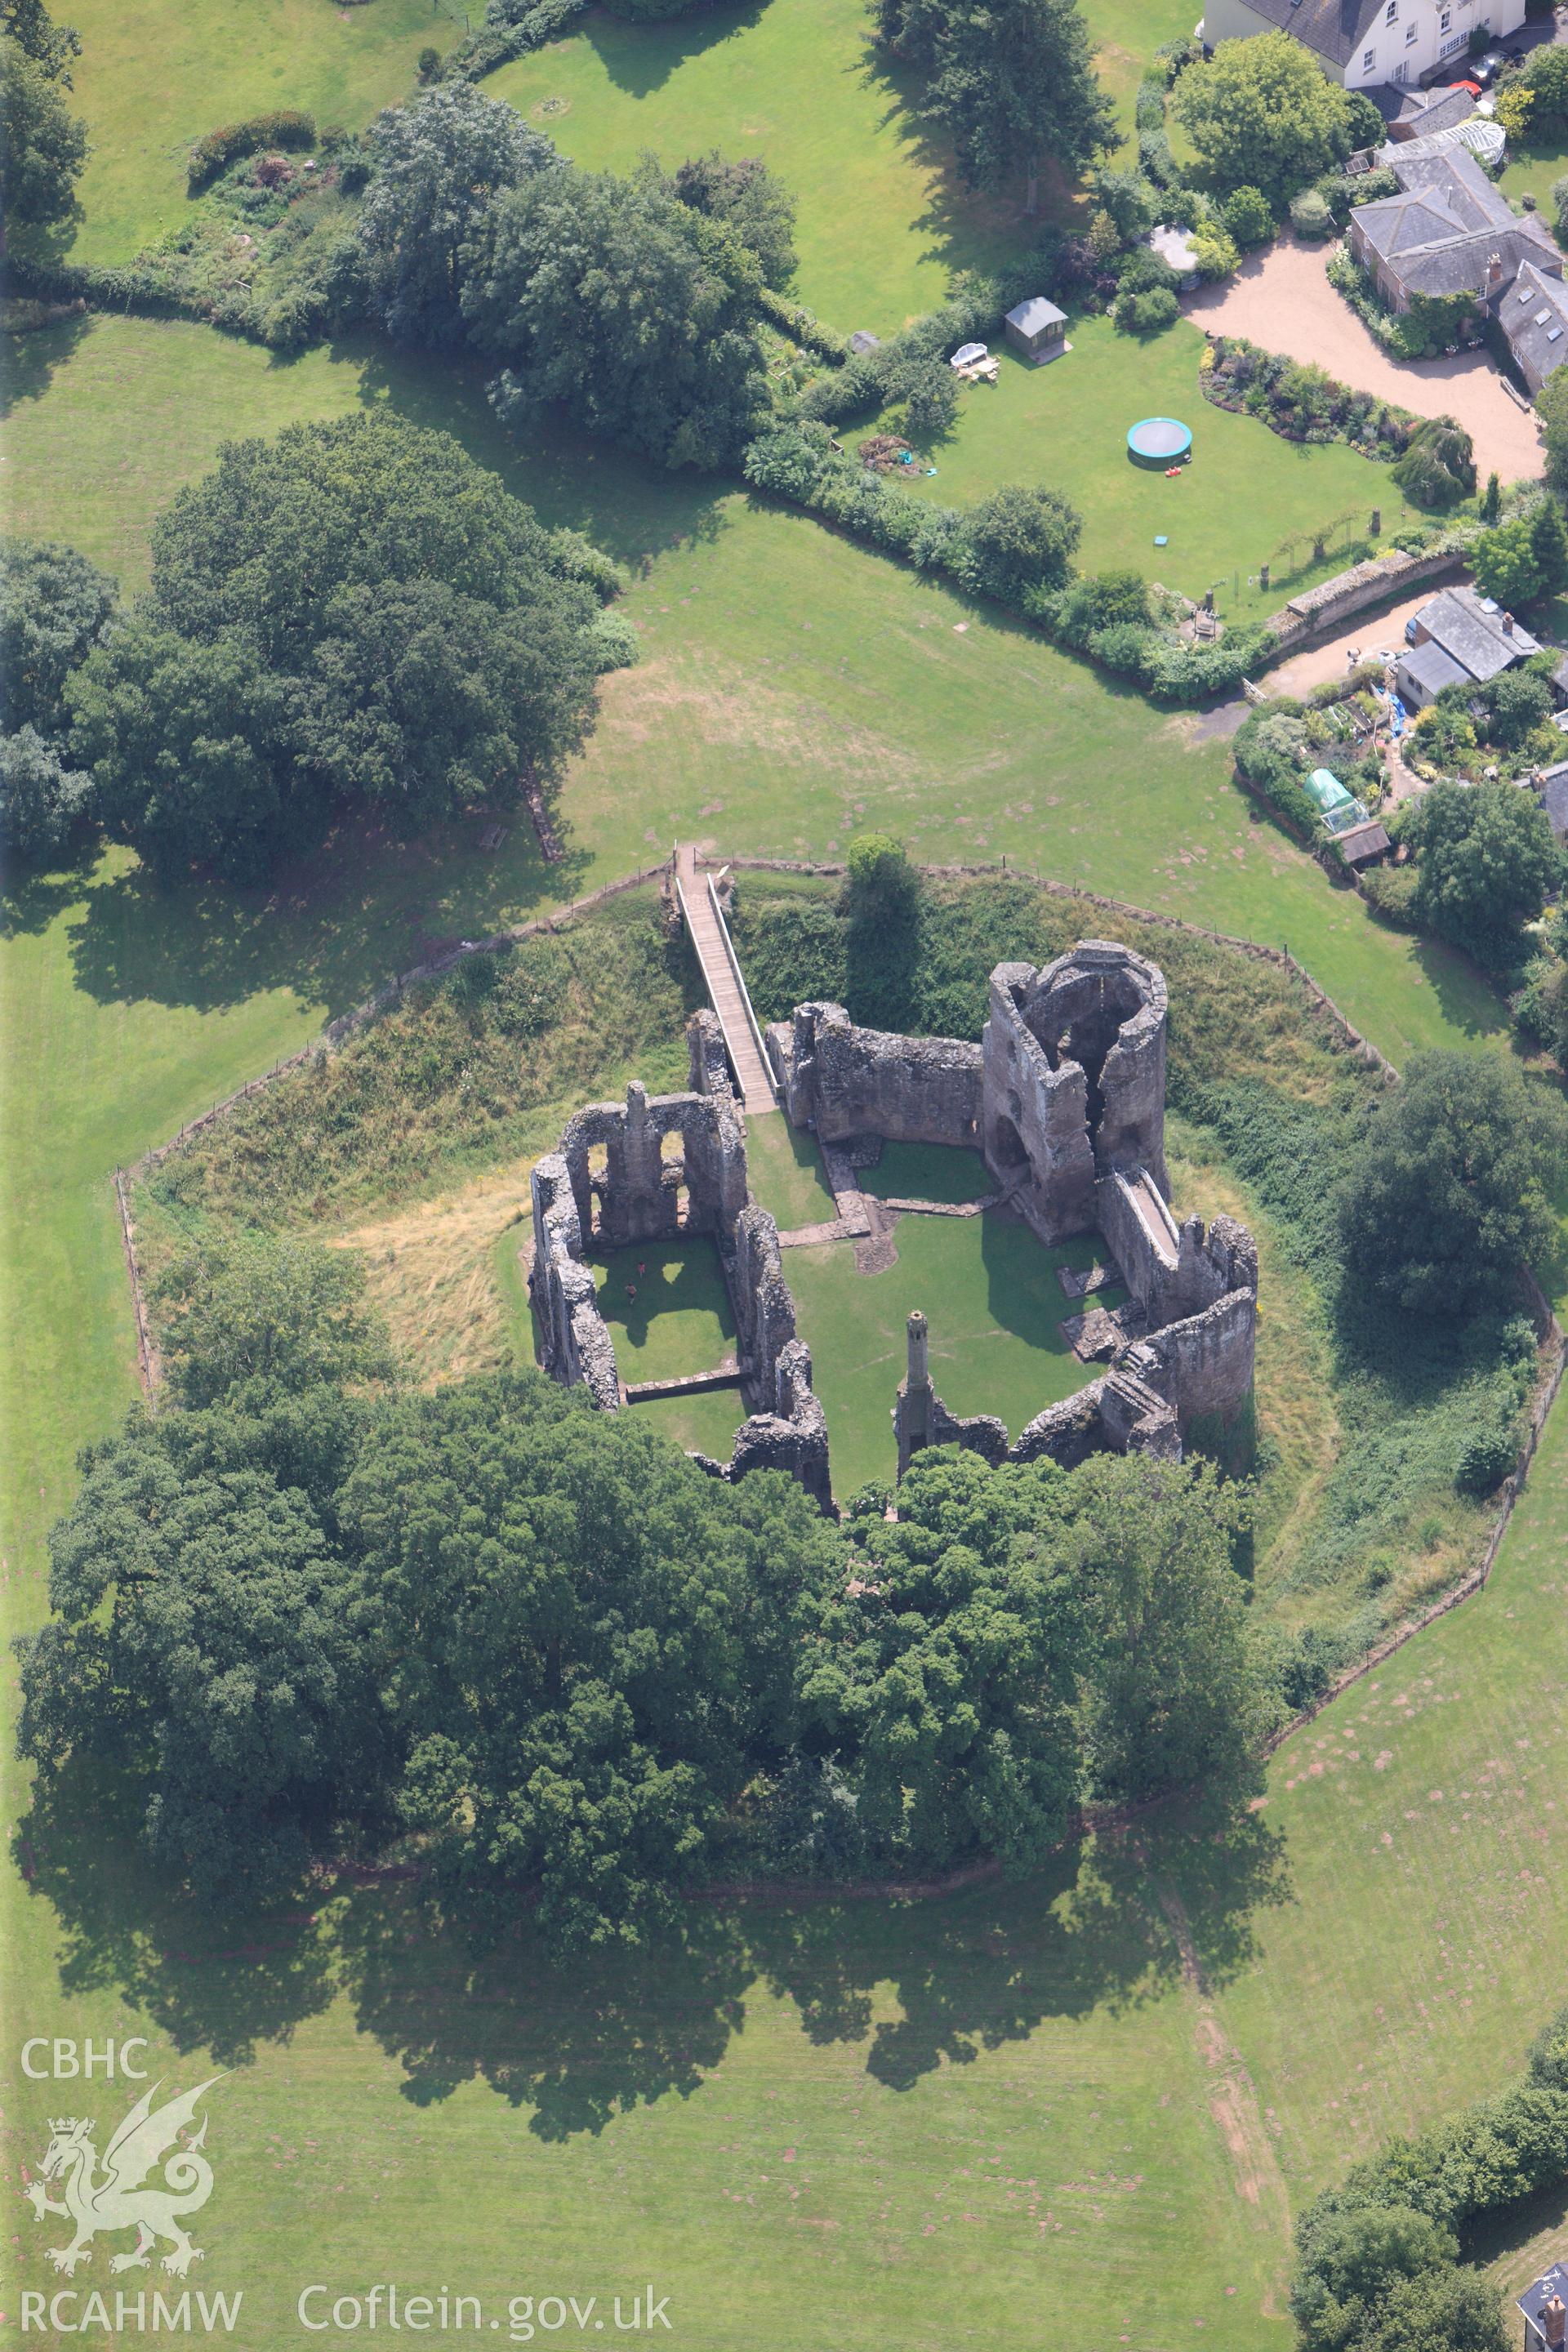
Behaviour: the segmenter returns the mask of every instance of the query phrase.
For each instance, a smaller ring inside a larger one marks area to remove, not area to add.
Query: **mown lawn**
[[[1367,538],[1374,509],[1385,538],[1418,518],[1385,467],[1342,444],[1313,446],[1289,442],[1255,419],[1222,411],[1205,399],[1198,385],[1203,336],[1185,320],[1150,339],[1123,334],[1100,316],[1072,322],[1069,352],[1046,367],[1034,368],[1001,345],[998,383],[964,387],[952,436],[897,474],[905,487],[945,505],[970,506],[1006,483],[1037,483],[1064,489],[1085,519],[1079,563],[1090,571],[1127,565],[1196,598],[1212,589],[1219,611],[1242,620],[1262,619],[1294,593],[1345,566],[1348,546]],[[1125,446],[1128,427],[1151,414],[1178,416],[1194,433],[1194,459],[1173,478],[1133,463]],[[1331,552],[1314,564],[1312,541],[1321,530]],[[1259,586],[1259,567],[1268,564],[1271,583]],[[843,436],[858,442],[872,427]]]
[[[1516,205],[1527,194],[1532,194],[1548,226],[1555,231],[1557,218],[1552,198],[1552,187],[1568,170],[1568,142],[1548,144],[1527,142],[1522,148],[1510,144],[1509,159],[1498,185]]]
[[[1150,69],[1155,50],[1170,43],[1190,37],[1197,19],[1188,0],[1083,0],[1082,11],[1095,48],[1097,69],[1116,107],[1118,122],[1130,143],[1134,133],[1133,114],[1137,86]]]
[[[669,165],[709,149],[763,157],[797,197],[797,297],[846,333],[863,327],[884,335],[936,306],[956,269],[992,268],[1027,244],[1021,190],[992,199],[965,193],[947,152],[910,111],[913,86],[874,54],[862,0],[751,0],[659,23],[634,24],[595,10],[578,31],[486,79],[487,92],[508,100],[574,160],[594,169],[626,170],[647,150]]]
[[[1260,1923],[1258,1961],[1223,1999],[1225,2017],[1247,2055],[1298,2206],[1390,2131],[1411,2129],[1519,2074],[1530,2034],[1563,1999],[1563,1949],[1568,1932],[1568,1881],[1558,1858],[1568,1809],[1568,1727],[1552,1696],[1550,1669],[1566,1596],[1563,1530],[1568,1509],[1568,1420],[1555,1412],[1490,1585],[1358,1685],[1282,1749],[1272,1769],[1266,1820],[1285,1838],[1290,1854],[1294,1900]]]
[[[85,216],[72,247],[73,258],[100,264],[123,261],[182,220],[187,207],[185,159],[197,138],[226,122],[280,108],[308,110],[321,128],[335,123],[354,130],[415,87],[417,55],[426,45],[445,52],[462,33],[462,8],[447,0],[374,0],[347,7],[313,0],[159,0],[155,28],[147,12],[108,5],[108,0],[73,0],[68,16],[82,37],[82,55],[74,67],[74,105],[86,122],[93,150],[79,192]]]
[[[1046,1251],[1020,1220],[988,1212],[972,1220],[903,1213],[894,1226],[895,1264],[877,1274],[860,1274],[849,1242],[790,1249],[784,1270],[795,1300],[799,1330],[813,1350],[813,1383],[827,1412],[835,1496],[846,1498],[868,1479],[892,1480],[897,1465],[890,1415],[906,1365],[907,1317],[917,1308],[928,1318],[931,1374],[938,1393],[955,1414],[998,1414],[1015,1438],[1036,1412],[1075,1393],[1102,1369],[1075,1359],[1060,1328],[1063,1318],[1079,1310],[1062,1292],[1055,1268],[1090,1262],[1094,1245],[1088,1242]],[[1119,1287],[1100,1295],[1096,1303],[1115,1307],[1126,1296]]]

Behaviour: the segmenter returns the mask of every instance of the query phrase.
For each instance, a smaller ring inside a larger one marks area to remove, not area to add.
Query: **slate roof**
[[[1528,259],[1560,272],[1563,257],[1538,215],[1517,215],[1464,146],[1445,141],[1435,148],[1423,141],[1415,151],[1394,147],[1382,150],[1401,183],[1400,194],[1358,207],[1352,216],[1359,236],[1409,294],[1447,296],[1487,290],[1493,255],[1502,262],[1501,284],[1508,285]]]
[[[1395,138],[1408,141],[1425,137],[1463,122],[1475,114],[1476,101],[1473,91],[1458,84],[1436,89],[1429,96],[1408,93],[1408,101],[1393,119]]]
[[[1472,684],[1469,673],[1436,643],[1426,643],[1409,649],[1401,656],[1396,667],[1396,677],[1403,681],[1407,680],[1419,689],[1419,700],[1433,701],[1447,686]]]
[[[1510,631],[1504,629],[1502,610],[1491,600],[1484,599],[1470,586],[1446,589],[1420,609],[1415,617],[1418,625],[1476,681],[1485,683],[1515,663],[1539,651],[1539,642],[1516,620]]]
[[[1287,30],[1331,63],[1342,68],[1364,45],[1366,35],[1384,22],[1384,0],[1300,0],[1300,5],[1292,5],[1292,0],[1247,0],[1252,12],[1274,27]]]
[[[1522,263],[1513,285],[1497,306],[1497,318],[1528,383],[1536,385],[1568,358],[1568,290],[1558,278],[1546,276],[1531,260]]]
[[[1006,313],[1006,324],[1013,327],[1026,337],[1033,338],[1052,325],[1065,323],[1067,313],[1043,297],[1027,298]]]
[[[1559,843],[1568,839],[1568,762],[1563,762],[1538,772],[1539,796]]]

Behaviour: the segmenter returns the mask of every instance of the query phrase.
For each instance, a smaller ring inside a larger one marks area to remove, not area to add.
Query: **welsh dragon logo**
[[[51,2118],[51,2136],[41,2165],[42,2179],[24,2190],[40,2221],[48,2213],[71,2220],[76,2233],[68,2245],[45,2249],[55,2269],[68,2275],[91,2257],[91,2242],[99,2233],[137,2230],[134,2250],[110,2257],[110,2273],[147,2267],[157,2240],[169,2240],[173,2250],[161,2260],[164,2272],[183,2276],[202,2254],[182,2226],[182,2219],[200,2210],[211,2194],[215,2176],[203,2153],[207,2122],[184,2145],[175,2146],[205,2095],[222,2076],[216,2076],[153,2111],[156,2082],[121,2121],[103,2153],[101,2176],[92,2118]],[[171,2147],[161,2185],[148,2182],[147,2175]],[[49,2198],[46,2183],[61,2182],[63,2200]]]

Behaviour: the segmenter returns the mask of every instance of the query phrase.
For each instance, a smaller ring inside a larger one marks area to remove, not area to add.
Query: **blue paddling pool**
[[[1192,444],[1192,433],[1184,424],[1170,417],[1150,417],[1136,423],[1127,433],[1127,445],[1131,457],[1140,463],[1166,467],[1181,461],[1189,454]]]

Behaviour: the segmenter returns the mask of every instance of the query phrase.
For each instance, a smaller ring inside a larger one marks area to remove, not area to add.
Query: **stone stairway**
[[[754,1035],[742,994],[731,963],[725,937],[710,897],[706,877],[699,871],[695,849],[683,844],[677,853],[677,875],[687,924],[694,944],[713,1010],[719,1018],[742,1102],[749,1116],[776,1108],[775,1092]]]

